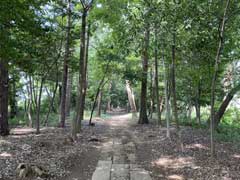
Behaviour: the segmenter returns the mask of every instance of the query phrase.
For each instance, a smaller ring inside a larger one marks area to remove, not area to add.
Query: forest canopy
[[[181,139],[181,126],[190,126],[210,129],[212,153],[214,155],[214,140],[220,133],[226,137],[240,137],[239,102],[239,96],[240,84],[239,80],[240,34],[239,24],[240,16],[240,2],[236,0],[213,1],[205,0],[168,0],[74,0],[1,0],[0,5],[0,134],[4,136],[9,135],[11,129],[17,126],[28,126],[36,129],[36,134],[40,133],[41,127],[48,126],[55,126],[64,128],[71,123],[71,136],[75,139],[81,131],[82,121],[90,119],[89,125],[95,125],[91,118],[103,116],[116,109],[123,109],[137,118],[139,124],[155,123],[156,126],[167,127],[167,137],[171,135],[169,130],[170,126],[176,127]]]

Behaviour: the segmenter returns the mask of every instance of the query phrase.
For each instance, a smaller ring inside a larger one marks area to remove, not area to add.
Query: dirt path
[[[135,140],[137,140],[130,131],[130,127],[131,123],[136,122],[130,120],[129,115],[123,115],[119,116],[113,116],[108,122],[112,136],[108,142],[104,143],[102,148],[100,160],[98,161],[98,165],[92,177],[92,180],[148,180],[152,180],[150,176],[148,171],[144,170],[140,165],[136,164],[136,151]]]
[[[96,126],[90,127],[85,122],[81,134],[79,134],[77,142],[66,142],[70,129],[49,128],[39,135],[32,134],[14,135],[0,138],[0,180],[17,180],[16,168],[19,163],[33,163],[41,166],[48,171],[50,176],[43,178],[44,180],[101,180],[97,173],[97,178],[94,179],[95,173],[98,169],[107,169],[107,174],[113,178],[110,180],[129,180],[132,174],[132,180],[134,175],[136,180],[141,180],[136,173],[140,171],[147,175],[148,180],[150,175],[152,180],[182,180],[186,179],[203,180],[234,180],[240,179],[240,143],[216,142],[217,156],[215,159],[210,159],[209,140],[209,135],[208,130],[198,129],[193,129],[189,127],[182,127],[182,137],[184,148],[183,152],[177,146],[176,133],[174,128],[171,129],[171,139],[166,139],[166,129],[157,127],[154,125],[137,125],[136,121],[132,120],[131,115],[113,115],[111,119],[102,120],[104,119],[94,120]],[[40,178],[29,178],[33,180]]]
[[[204,180],[208,179],[213,180],[221,180],[240,179],[240,143],[234,143],[217,141],[216,143],[217,155],[215,159],[210,159],[209,138],[209,133],[207,129],[193,129],[189,127],[182,127],[182,136],[184,149],[182,150],[177,144],[177,135],[175,129],[171,127],[171,139],[166,139],[166,129],[157,127],[154,125],[137,125],[137,122],[132,120],[130,115],[117,115],[119,116],[114,116],[109,120],[105,122],[109,128],[109,135],[112,135],[108,139],[108,145],[113,146],[112,151],[104,153],[104,147],[102,153],[103,158],[98,159],[101,160],[107,160],[106,157],[113,157],[111,160],[112,164],[135,164],[143,170],[149,173],[152,179],[157,180],[167,179],[174,180],[194,179]]]
[[[109,180],[110,180],[110,172],[113,179],[120,180],[128,180],[130,176],[130,170],[141,170],[141,173],[145,173],[142,175],[148,177],[146,173],[149,173],[139,166],[134,163],[136,159],[135,154],[136,149],[130,128],[134,124],[136,124],[136,121],[131,120],[131,115],[127,114],[123,114],[117,115],[112,114],[112,118],[105,120],[95,121],[95,127],[90,128],[92,132],[94,132],[91,138],[98,142],[91,142],[98,147],[98,154],[90,153],[86,155],[88,156],[80,160],[78,165],[74,166],[70,170],[70,176],[65,177],[61,180],[91,180],[89,179],[98,180],[104,180],[104,174],[101,176],[102,173],[109,174]],[[108,168],[107,173],[103,172],[98,172],[99,169],[105,169]],[[139,173],[135,172],[135,177],[138,177]],[[101,128],[101,131],[96,130]],[[151,180],[150,178],[145,180]]]

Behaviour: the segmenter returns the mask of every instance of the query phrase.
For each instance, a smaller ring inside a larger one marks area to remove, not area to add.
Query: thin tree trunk
[[[32,128],[33,126],[32,110],[32,107],[31,98],[28,103],[27,111],[28,119],[28,126]]]
[[[100,90],[98,97],[97,107],[97,111],[96,115],[97,117],[101,117],[101,111],[102,97],[102,91]]]
[[[148,67],[148,55],[149,41],[149,37],[150,33],[149,26],[150,25],[146,24],[145,31],[143,47],[142,62],[143,73],[142,74],[141,94],[141,106],[139,119],[138,123],[141,124],[147,124],[149,123],[147,115],[147,85]]]
[[[193,104],[189,103],[188,108],[187,119],[188,117],[190,124],[192,121],[191,122],[192,113],[192,105]]]
[[[200,98],[200,90],[201,92],[200,88],[200,84],[199,82],[196,92],[195,103],[196,117],[198,124],[201,125],[201,113]]]
[[[156,97],[157,111],[157,124],[160,125],[162,124],[161,119],[161,109],[160,105],[159,90],[159,79],[158,75],[159,77],[158,68],[158,43],[157,39],[158,35],[157,28],[155,25],[155,41],[154,54],[155,70],[155,93]]]
[[[176,49],[176,34],[175,29],[173,33],[173,38],[172,53],[172,57],[171,74],[171,80],[173,101],[173,108],[174,120],[176,124],[177,129],[179,129],[178,114],[177,105],[176,88],[176,82],[175,78],[176,74],[175,75],[176,65],[176,57],[175,53]]]
[[[9,81],[8,76],[8,64],[5,60],[1,59],[0,60],[0,135],[3,136],[9,135],[8,117],[8,81]]]
[[[69,73],[67,85],[67,89],[66,104],[66,116],[68,117],[70,116],[71,108],[71,94],[72,90],[73,76],[73,72],[72,74],[69,70]]]
[[[81,126],[81,121],[83,118],[83,114],[82,112],[84,111],[83,106],[84,105],[83,100],[83,95],[84,91],[83,84],[83,78],[85,70],[84,65],[85,53],[86,29],[87,10],[83,7],[82,20],[81,32],[80,41],[80,49],[79,68],[79,78],[78,89],[77,102],[75,116],[72,123],[72,136],[75,140],[78,132],[80,132]]]
[[[70,45],[71,27],[71,0],[68,0],[67,9],[68,13],[67,24],[66,41],[65,53],[64,62],[63,72],[62,85],[61,101],[61,105],[60,122],[60,127],[64,128],[65,127],[66,109],[66,99],[67,89],[68,71],[68,67],[70,52]]]
[[[161,95],[159,98],[160,108],[160,115],[162,114],[163,110],[164,103],[164,99]],[[161,117],[162,116],[160,116],[160,117]]]
[[[214,123],[215,113],[215,109],[214,111],[215,103],[215,93],[216,83],[217,75],[219,68],[220,60],[220,56],[222,49],[224,41],[224,34],[225,26],[227,11],[229,6],[230,0],[227,0],[223,16],[220,32],[220,38],[218,47],[216,55],[215,62],[214,70],[212,78],[211,93],[211,118],[210,129],[211,133],[210,137],[211,141],[211,156],[214,157],[215,155],[214,138],[214,132],[215,126],[214,128],[215,121]]]
[[[154,98],[155,100],[154,93],[155,89],[154,85],[154,81],[153,68],[151,64],[150,73],[150,80],[151,78],[150,87],[150,91],[151,99],[150,108],[149,115],[151,120],[153,118],[154,108],[155,102]]]
[[[43,86],[44,82],[44,78],[42,76],[41,80],[39,92],[38,96],[37,107],[37,112],[36,127],[36,134],[39,134],[40,132],[40,120],[41,106],[41,101]]]
[[[29,77],[29,82],[28,82],[29,84],[27,85],[28,99],[27,116],[28,114],[28,125],[29,127],[33,127],[33,120],[32,115],[33,107],[32,109],[33,105],[33,99],[32,88],[32,84],[31,84],[32,82],[30,76]]]
[[[81,126],[81,121],[83,120],[84,112],[84,96],[85,92],[84,92],[85,70],[85,63],[86,55],[85,57],[86,47],[86,27],[87,11],[85,8],[83,9],[82,18],[81,35],[80,54],[79,67],[80,65],[79,74],[79,93],[77,101],[76,119],[77,123],[76,132],[80,132]]]
[[[136,107],[134,94],[129,81],[127,79],[126,81],[126,89],[128,97],[128,99],[131,110],[132,113],[136,113],[137,111]]]
[[[201,124],[201,108],[199,103],[198,100],[195,104],[196,116],[197,122],[200,126]]]
[[[52,96],[48,110],[44,124],[44,126],[48,126],[49,116],[52,110],[54,113],[54,102],[57,92],[59,82],[58,81],[58,74],[57,76],[54,89],[53,92],[53,96]]]
[[[59,82],[58,89],[58,106],[59,108],[58,109],[60,114],[61,100],[62,94],[61,96],[62,92],[62,86]]]
[[[99,94],[99,93],[103,88],[108,81],[109,80],[105,81],[105,80],[107,72],[109,68],[110,61],[108,61],[108,65],[107,63],[104,73],[104,74],[98,86],[96,94],[93,105],[91,112],[91,113],[90,117],[89,122],[90,127],[92,124],[92,120],[93,114],[97,101]],[[110,84],[110,89],[111,87],[111,82]]]
[[[90,38],[90,22],[88,25],[87,37],[86,41],[85,50],[84,65],[83,64],[84,68],[84,73],[82,75],[82,82],[83,80],[82,84],[83,88],[82,93],[82,97],[80,111],[81,111],[80,114],[80,121],[84,119],[84,116],[85,102],[87,90],[87,75],[88,59],[89,44]]]
[[[111,95],[108,99],[106,107],[106,112],[110,112],[111,110]],[[109,88],[109,94],[111,92],[112,86],[112,82],[109,82],[109,86],[108,90]]]
[[[105,76],[104,76],[99,84],[96,94],[93,105],[91,112],[91,113],[89,121],[89,124],[91,127],[92,123],[92,119],[94,110],[96,106],[98,97],[101,90],[105,85],[106,84],[108,80],[104,82],[105,78]]]
[[[110,98],[107,103],[107,109],[106,107],[108,113],[109,112],[111,111],[111,98]]]
[[[17,114],[17,107],[16,92],[17,94],[16,89],[16,82],[15,75],[13,75],[12,80],[10,82],[10,96],[9,100],[10,110],[10,118],[14,118]]]
[[[215,125],[214,123],[215,130],[217,128],[220,122],[220,121],[224,114],[229,104],[233,98],[236,93],[240,91],[240,84],[239,84],[231,90],[227,95],[221,104],[221,105],[218,110],[216,114],[215,115]]]
[[[34,76],[30,76],[31,80],[30,86],[31,85],[32,98],[33,102],[32,102],[34,109],[35,112],[37,109],[37,104],[38,100],[37,99],[38,95],[37,94],[35,86],[36,88],[36,86],[34,78]]]
[[[27,119],[27,114],[29,103],[28,104],[28,100],[25,96],[24,103],[24,119]]]
[[[165,114],[166,122],[167,132],[166,134],[167,138],[170,138],[170,111],[169,96],[169,89],[168,76],[169,72],[168,74],[168,69],[165,63],[164,51],[162,57],[162,62],[164,70],[164,83],[165,99]]]

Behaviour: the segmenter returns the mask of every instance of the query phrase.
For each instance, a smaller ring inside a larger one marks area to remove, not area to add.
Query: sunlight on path
[[[126,127],[132,122],[129,122],[131,116],[128,114],[125,115],[120,115],[114,116],[110,119],[109,124],[111,128],[113,136],[109,141],[103,144],[101,156],[96,169],[92,177],[92,180],[153,180],[150,176],[148,171],[145,170],[135,163],[136,156],[135,155],[136,148],[133,142],[131,137],[124,136],[129,133]]]

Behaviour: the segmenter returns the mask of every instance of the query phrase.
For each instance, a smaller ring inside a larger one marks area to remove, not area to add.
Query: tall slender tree
[[[62,85],[61,99],[60,110],[61,108],[60,119],[60,127],[64,128],[65,127],[66,111],[66,99],[67,91],[68,73],[69,66],[70,48],[71,28],[71,19],[72,15],[71,8],[71,0],[68,0],[67,3],[67,19],[66,36],[65,53],[63,67]]]
[[[154,55],[155,71],[155,79],[154,77],[155,83],[155,92],[156,96],[157,112],[157,122],[158,126],[160,124],[161,126],[162,122],[161,124],[161,114],[160,105],[159,88],[159,79],[158,75],[159,77],[158,68],[159,68],[158,65],[158,30],[156,26],[155,24],[154,31],[155,40],[153,41],[155,41],[154,48]]]
[[[171,73],[171,87],[173,99],[173,106],[174,120],[176,124],[177,129],[179,129],[178,116],[177,102],[176,91],[176,72],[175,74],[176,70],[176,28],[174,24],[174,27],[172,35],[173,39],[172,46],[172,56]]]
[[[214,157],[215,155],[214,137],[214,133],[215,115],[215,108],[214,110],[215,104],[215,93],[217,76],[219,68],[220,61],[220,57],[222,50],[224,42],[224,34],[226,22],[227,17],[227,13],[229,6],[230,0],[227,0],[226,3],[224,10],[224,15],[223,13],[222,21],[220,26],[219,39],[218,47],[215,60],[214,70],[212,78],[211,91],[211,121],[210,125],[211,137],[211,156]]]
[[[148,23],[146,23],[144,29],[145,32],[144,33],[143,47],[142,52],[142,67],[141,92],[141,101],[140,114],[138,123],[141,124],[148,124],[149,122],[147,115],[147,85],[148,67],[148,54],[149,44],[150,28]]]
[[[79,74],[78,93],[76,111],[76,116],[74,120],[75,122],[72,124],[76,126],[77,127],[73,127],[73,135],[74,137],[76,133],[80,131],[81,127],[81,121],[83,120],[84,116],[85,101],[86,91],[86,81],[87,77],[86,73],[87,71],[86,46],[86,35],[87,21],[87,17],[90,10],[91,9],[94,2],[94,0],[87,1],[85,0],[81,0],[82,10],[82,18],[81,16],[82,22],[81,26],[80,45],[80,50],[79,69]]]

